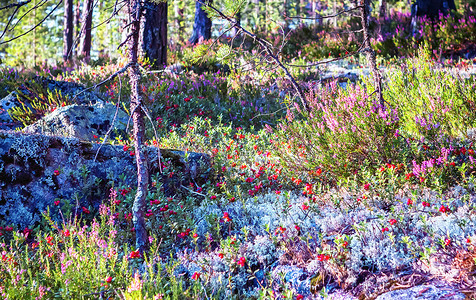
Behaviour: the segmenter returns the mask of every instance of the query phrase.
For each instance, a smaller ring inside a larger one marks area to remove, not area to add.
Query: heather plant
[[[417,19],[418,27],[416,30],[412,29],[409,14],[396,13],[391,19],[393,20],[383,25],[382,32],[379,37],[373,42],[379,54],[385,56],[412,56],[418,53],[418,46],[427,45],[434,55],[437,56],[459,50],[464,45],[475,39],[476,29],[476,20],[473,14],[458,14],[458,13],[447,15],[440,14],[437,20],[432,20],[427,17],[421,17]]]
[[[371,98],[363,86],[352,86],[345,90],[341,89],[336,82],[332,82],[330,85],[311,92],[308,97],[311,109],[309,113],[304,112],[296,105],[288,110],[287,120],[281,124],[277,131],[279,138],[276,148],[286,169],[302,172],[324,172],[334,175],[347,177],[353,174],[363,166],[372,168],[395,159],[395,138],[398,134],[398,125],[399,119],[396,108],[389,106],[382,106]],[[297,114],[302,113],[302,118]]]
[[[423,138],[434,143],[442,140],[442,136],[452,137],[465,136],[469,128],[474,127],[474,110],[475,96],[473,92],[475,85],[474,78],[462,79],[444,70],[437,69],[436,64],[431,58],[429,48],[420,48],[418,57],[404,60],[400,68],[395,68],[388,73],[388,83],[385,89],[384,96],[391,105],[398,107],[402,126],[401,130],[419,138]]]

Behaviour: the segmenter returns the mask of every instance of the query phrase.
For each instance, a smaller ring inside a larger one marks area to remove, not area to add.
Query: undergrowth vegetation
[[[462,278],[459,285],[474,295],[476,256],[474,125],[476,77],[463,78],[437,65],[430,48],[422,48],[416,57],[402,59],[389,67],[385,76],[384,105],[378,103],[368,79],[342,87],[338,82],[315,83],[306,96],[311,109],[306,111],[292,101],[285,81],[275,81],[272,76],[260,82],[258,72],[216,71],[198,75],[186,70],[182,73],[150,73],[145,70],[142,82],[149,117],[147,125],[148,145],[206,153],[212,158],[215,176],[199,187],[194,181],[173,196],[165,195],[159,175],[152,177],[146,215],[151,249],[143,256],[133,248],[134,234],[131,211],[134,189],[119,182],[112,186],[110,195],[99,208],[82,207],[82,214],[72,215],[68,201],[52,203],[41,224],[34,228],[20,228],[0,223],[0,297],[8,299],[102,299],[301,299],[311,293],[323,295],[338,287],[365,298],[373,297],[393,287],[417,271],[452,282]],[[59,75],[55,79],[82,83],[91,86],[100,82],[122,66],[118,65],[87,67]],[[31,93],[31,103],[41,103],[36,111],[10,111],[11,115],[27,125],[41,113],[69,103],[58,94]],[[125,101],[129,93],[123,79],[119,78],[98,89],[111,102]],[[21,74],[2,69],[0,85],[17,88]],[[130,137],[124,136],[110,143],[123,145],[124,151],[134,151]],[[172,176],[176,171],[168,161],[162,161],[164,176]],[[62,224],[52,222],[51,213],[65,216]],[[385,278],[377,282],[372,276],[362,277],[364,272]]]

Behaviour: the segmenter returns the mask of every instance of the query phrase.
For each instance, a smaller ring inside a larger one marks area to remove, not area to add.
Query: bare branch
[[[146,106],[141,106],[142,110],[145,114],[151,124],[151,125],[153,129],[155,138],[157,142],[158,161],[159,169],[159,173],[163,175],[162,166],[160,162],[161,158],[161,153],[160,148],[158,143],[159,143],[158,135],[154,124],[148,112],[147,108],[144,107]]]
[[[0,45],[8,43],[21,37],[36,29],[38,27],[43,23],[44,23],[49,16],[61,5],[62,1],[63,0],[60,0],[57,5],[53,8],[51,12],[50,12],[38,23],[33,27],[27,31],[21,34],[6,41],[0,42]]]
[[[301,88],[285,66],[282,63],[277,55],[272,52],[273,45],[268,41],[257,36],[251,32],[243,28],[237,21],[226,15],[207,2],[204,3],[199,0],[195,0],[201,3],[205,6],[208,7],[218,14],[221,18],[229,22],[235,27],[239,29],[246,35],[250,37],[259,45],[264,49],[268,57],[269,57],[283,70],[293,86],[297,93],[304,107],[308,112],[310,108],[306,101],[305,96]]]
[[[111,75],[106,79],[99,83],[93,86],[87,88],[77,93],[73,98],[73,100],[78,96],[83,93],[87,91],[92,89],[96,89],[97,87],[101,86],[111,80],[112,80],[119,75],[127,71],[128,69],[128,68],[133,64],[129,63],[128,64],[118,71]]]
[[[6,25],[4,30],[0,36],[0,39],[2,39],[5,34],[6,33],[11,22],[16,14],[20,8],[22,6],[17,6],[12,14],[9,19]]]
[[[182,185],[181,184],[181,188],[182,188],[190,192],[190,193],[202,196],[205,198],[207,198],[207,196],[203,194],[199,193],[189,189],[186,187]]]
[[[3,7],[0,7],[0,10],[8,9],[9,8],[16,7],[17,9],[31,2],[31,0],[27,0],[27,1],[20,2],[18,3],[14,3],[7,5]]]
[[[332,62],[341,60],[355,55],[361,52],[365,52],[367,50],[362,48],[364,47],[364,43],[363,42],[357,51],[351,52],[347,54],[342,57],[339,57],[322,61],[311,64],[305,65],[299,65],[286,63],[286,65],[293,67],[311,67],[329,63]]]
[[[354,7],[347,10],[344,10],[332,15],[329,15],[317,17],[304,17],[298,16],[292,17],[284,15],[285,18],[294,19],[313,20],[319,20],[336,17],[345,13],[351,12],[360,8],[364,6],[363,5],[359,5],[359,6]]]
[[[21,21],[24,17],[25,17],[32,11],[44,5],[49,0],[42,0],[34,6],[28,10],[19,18],[18,19],[15,23],[10,30],[10,31],[14,29]]]
[[[133,35],[132,33],[128,35],[124,40],[124,41],[121,42],[117,48],[118,49],[119,49],[126,44]]]
[[[119,108],[121,100],[122,86],[122,82],[120,79],[120,77],[118,77],[119,79],[119,93],[118,100],[116,106],[116,110],[110,127],[106,133],[104,137],[103,141],[96,152],[93,162],[95,162],[99,153],[100,150],[106,142],[109,136],[109,135],[113,128],[117,117],[118,111],[119,113]]]

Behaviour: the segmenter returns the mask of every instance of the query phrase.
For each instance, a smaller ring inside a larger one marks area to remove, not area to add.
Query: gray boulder
[[[403,300],[411,300],[415,299],[430,300],[437,300],[441,299],[456,300],[460,300],[467,299],[465,295],[451,288],[438,286],[434,285],[421,285],[406,289],[402,289],[396,290],[382,294],[375,299],[378,300],[392,300],[396,299]]]
[[[0,226],[14,224],[23,227],[38,224],[41,220],[41,215],[49,206],[53,220],[62,221],[59,212],[60,207],[69,206],[73,214],[81,213],[82,206],[91,209],[91,215],[96,211],[102,201],[108,199],[111,187],[135,188],[137,183],[135,161],[133,156],[121,146],[105,145],[83,141],[73,138],[26,134],[18,132],[0,130]],[[171,164],[176,174],[170,178],[167,174],[159,174],[159,164],[157,147],[147,147],[150,175],[161,181],[164,194],[168,196],[179,190],[184,191],[181,186],[189,186],[190,181],[201,186],[210,176],[210,159],[208,155],[196,153],[188,155],[180,151],[161,149],[161,163]],[[60,201],[61,205],[55,206],[54,201]]]
[[[97,141],[99,137],[104,137],[111,128],[109,138],[113,139],[118,136],[126,137],[126,128],[129,118],[125,112],[110,103],[97,103],[90,106],[71,105],[59,108],[44,117],[35,123],[23,129],[24,133],[33,133],[51,135],[59,135],[69,137],[74,137],[86,141]]]
[[[15,121],[11,118],[8,111],[15,107],[20,107],[21,105],[20,101],[18,101],[16,92],[12,92],[4,98],[0,100],[0,129],[4,129],[13,130],[17,128],[21,128],[22,126],[21,122]]]

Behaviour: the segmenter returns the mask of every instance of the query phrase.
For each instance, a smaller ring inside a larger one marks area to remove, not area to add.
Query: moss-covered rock
[[[35,123],[24,128],[23,131],[27,133],[37,133],[51,135],[58,135],[71,137],[75,137],[81,140],[88,141],[98,140],[99,137],[103,137],[109,132],[108,138],[113,139],[118,136],[127,136],[126,129],[129,117],[123,110],[118,108],[110,103],[99,103],[89,106],[78,105],[74,104],[59,108],[41,119]]]
[[[28,134],[17,132],[0,130],[0,219],[7,224],[16,224],[20,226],[31,226],[41,221],[41,213],[50,207],[53,219],[61,220],[53,203],[58,200],[70,204],[73,213],[80,212],[82,207],[97,208],[102,201],[108,197],[111,186],[124,185],[134,187],[136,183],[136,167],[134,159],[128,151],[124,151],[122,146],[104,145],[84,141],[74,138]],[[168,161],[177,172],[174,176],[161,176],[166,193],[172,194],[183,185],[193,182],[202,182],[209,177],[210,167],[209,156],[202,154],[168,150],[161,150],[162,161]],[[159,164],[157,148],[149,147],[148,151],[150,174],[155,175],[159,173]]]

